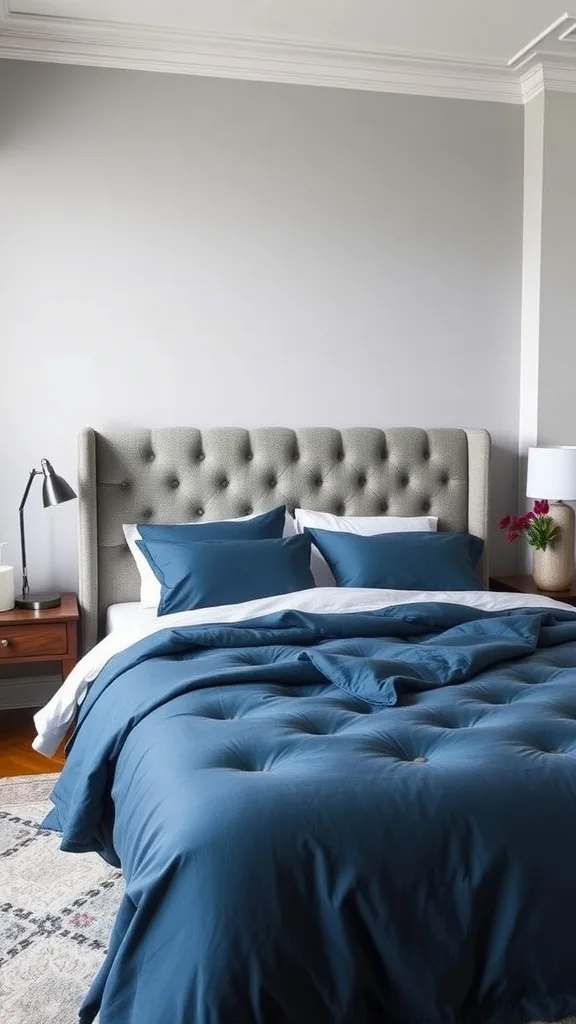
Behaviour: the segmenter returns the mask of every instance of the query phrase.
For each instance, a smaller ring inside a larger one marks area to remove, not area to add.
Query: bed
[[[486,541],[488,528],[489,437],[484,431],[399,429],[139,430],[104,436],[88,429],[80,439],[80,594],[86,656],[36,723],[45,751],[75,713],[76,723],[46,826],[61,830],[63,850],[95,850],[123,870],[127,885],[106,960],[81,1009],[81,1021],[193,1024],[520,1024],[576,1014],[576,957],[573,940],[576,896],[576,617],[571,609],[536,596],[318,588],[228,607],[172,615],[104,633],[109,606],[138,601],[138,578],[122,536],[122,522],[183,522],[241,516],[283,504],[353,515],[437,515],[440,531],[468,531]],[[487,546],[478,575],[487,580]]]

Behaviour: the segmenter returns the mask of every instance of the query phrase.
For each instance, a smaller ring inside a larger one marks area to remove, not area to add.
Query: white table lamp
[[[575,515],[572,506],[564,504],[565,501],[576,501],[576,446],[544,446],[528,448],[527,496],[536,499],[547,499],[550,503],[550,514],[559,529],[558,539],[544,552],[535,552],[534,565],[534,579],[540,589],[552,591],[566,590],[570,588],[574,571]]]

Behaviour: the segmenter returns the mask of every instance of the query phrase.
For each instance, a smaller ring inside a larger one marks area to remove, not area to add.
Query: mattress
[[[112,605],[107,608],[105,629],[107,635],[115,631],[144,627],[155,621],[157,617],[155,609],[143,607],[140,602],[127,602]]]

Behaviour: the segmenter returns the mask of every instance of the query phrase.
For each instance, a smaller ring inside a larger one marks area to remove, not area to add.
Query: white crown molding
[[[548,43],[552,40],[556,40],[563,41],[568,38],[572,31],[573,26],[571,23],[575,21],[568,13],[564,13],[554,21],[528,43],[508,61],[508,67],[515,69],[520,69],[529,61],[545,48],[540,44]]]
[[[526,98],[526,84],[535,82],[534,72],[542,78],[541,89],[574,92],[576,85],[576,18],[565,13],[520,51],[508,62],[508,66],[521,74],[522,90]]]
[[[576,17],[564,13],[513,57],[509,62],[509,67],[519,72],[524,103],[529,102],[544,91],[576,92]]]
[[[523,103],[518,76],[499,63],[471,62],[432,56],[417,58],[408,54],[340,48],[304,42],[162,30],[141,26],[19,14],[10,11],[8,0],[3,0],[0,10],[0,57],[29,60],[124,68],[228,78],[279,82],[512,103]]]
[[[539,63],[530,68],[522,77],[521,82],[523,102],[527,103],[544,91],[553,92],[576,93],[576,66],[549,62],[545,63]]]
[[[522,75],[521,80],[521,88],[524,105],[534,99],[544,91],[544,71],[542,65],[538,64],[533,67]]]
[[[556,91],[573,93],[576,92],[576,64],[565,64],[548,61],[542,64],[543,80],[543,86],[546,91]]]
[[[232,35],[185,32],[138,25],[19,13],[10,10],[10,0],[0,0],[0,58],[6,58],[252,80],[520,104],[530,101],[545,89],[576,92],[576,18],[564,13],[504,65],[496,62],[468,61],[433,55],[415,57],[408,53],[347,49],[316,43]]]

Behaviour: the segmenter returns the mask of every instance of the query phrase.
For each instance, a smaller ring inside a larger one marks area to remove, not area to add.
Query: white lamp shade
[[[527,496],[537,499],[560,500],[576,500],[576,446],[552,446],[548,447],[531,447],[528,451]]]

